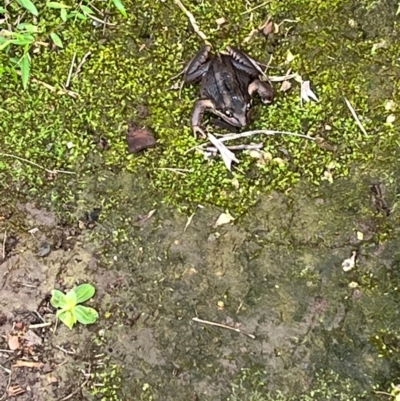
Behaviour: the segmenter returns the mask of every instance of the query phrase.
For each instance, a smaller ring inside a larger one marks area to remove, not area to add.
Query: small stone
[[[51,247],[49,243],[45,242],[40,245],[37,255],[40,257],[44,257],[51,253]]]

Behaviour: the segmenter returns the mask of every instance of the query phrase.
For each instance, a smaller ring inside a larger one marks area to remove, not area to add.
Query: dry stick
[[[34,78],[30,78],[30,81],[41,85],[48,89],[52,92],[56,92],[58,94],[65,94],[70,96],[74,98],[78,98],[79,96],[79,94],[75,92],[65,89],[58,89],[55,87],[39,80]],[[21,71],[17,71],[15,72],[19,75],[21,75]]]
[[[156,168],[156,170],[161,170],[174,172],[178,174],[185,175],[185,173],[190,172],[192,171],[188,169],[173,168],[169,168],[167,167],[163,168],[159,167],[161,168]]]
[[[264,145],[261,143],[257,144],[249,145],[244,144],[242,145],[238,145],[226,146],[227,149],[232,150],[257,150],[262,149]],[[217,148],[210,146],[212,147],[206,147],[205,150],[209,152],[217,152]]]
[[[253,339],[257,338],[252,334],[246,332],[237,328],[214,322],[203,320],[196,317],[195,316],[192,320],[197,322],[214,326],[231,330],[236,332],[247,336],[252,339]]]
[[[4,153],[0,153],[0,158],[1,156],[5,157],[9,157],[14,158],[21,161],[39,168],[45,171],[50,174],[55,174],[59,173],[68,174],[76,174],[76,173],[68,171],[62,170],[50,170],[36,163],[26,159],[12,154]]]
[[[225,135],[221,138],[219,138],[219,141],[223,142],[228,140],[232,140],[244,137],[248,137],[256,134],[271,135],[286,135],[299,137],[315,141],[315,138],[311,137],[307,135],[290,132],[283,131],[265,130],[256,130],[252,131],[249,131],[237,134],[229,134]],[[186,154],[196,149],[201,149],[207,145],[207,143],[198,145],[186,151],[185,154]]]
[[[195,33],[208,45],[210,45],[205,34],[201,31],[192,13],[190,13],[182,3],[180,0],[175,0],[175,2],[184,13],[185,13],[189,20],[192,26]]]
[[[118,24],[113,23],[110,23],[104,20],[102,20],[90,14],[87,14],[88,18],[89,17],[95,21],[96,21],[104,25],[112,26],[116,26]]]
[[[91,51],[88,51],[83,57],[81,61],[78,65],[73,77],[74,80],[78,75],[80,72],[83,65],[87,60],[90,56],[92,54]]]
[[[354,109],[349,101],[345,98],[345,101],[355,120],[360,129],[363,133],[364,135],[368,135],[365,129],[359,119]]]
[[[5,247],[7,235],[7,231],[5,231],[4,236],[3,245],[2,250],[3,256],[2,258],[4,262],[5,259]]]
[[[68,75],[67,80],[65,86],[67,88],[69,87],[71,78],[74,65],[76,56],[76,51],[75,51],[72,59]]]

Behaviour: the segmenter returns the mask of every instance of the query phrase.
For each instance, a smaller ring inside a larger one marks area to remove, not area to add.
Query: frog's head
[[[229,105],[222,110],[220,114],[221,118],[230,124],[236,127],[244,127],[248,125],[250,120],[250,113],[252,106],[252,99],[243,99],[235,95],[231,97]]]

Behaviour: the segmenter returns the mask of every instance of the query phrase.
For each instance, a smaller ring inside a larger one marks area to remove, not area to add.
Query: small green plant
[[[65,294],[57,289],[52,290],[52,297],[50,301],[53,307],[60,308],[57,312],[56,317],[60,319],[65,325],[71,329],[77,321],[86,325],[95,323],[98,318],[98,313],[95,309],[81,305],[78,305],[92,298],[95,292],[95,288],[90,284],[81,284]]]
[[[86,21],[92,18],[100,21],[95,16],[95,12],[88,6],[81,2],[73,7],[59,2],[49,1],[42,5],[41,14],[32,0],[16,0],[16,4],[12,4],[7,7],[0,7],[0,14],[4,15],[4,19],[8,24],[8,29],[2,29],[0,32],[0,50],[10,55],[8,66],[0,67],[0,76],[5,72],[11,73],[15,77],[16,71],[21,75],[23,88],[26,89],[29,81],[31,66],[31,58],[30,51],[32,47],[39,43],[45,43],[48,36],[55,45],[60,48],[64,47],[61,37],[52,30],[61,28],[69,20],[75,21],[77,20]],[[54,27],[53,22],[49,24],[53,26],[49,32],[48,21],[38,18],[44,14],[46,9],[53,10],[59,10],[61,22],[58,19],[58,27]],[[127,12],[121,0],[110,0],[108,6],[112,5],[127,19]],[[32,14],[33,20],[28,23],[19,21],[23,18],[28,18]],[[25,16],[27,10],[29,14]],[[13,53],[17,57],[12,57]]]

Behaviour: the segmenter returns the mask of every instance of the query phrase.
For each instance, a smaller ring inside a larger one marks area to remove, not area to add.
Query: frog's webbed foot
[[[227,50],[229,54],[232,58],[232,61],[235,67],[255,77],[259,75],[265,75],[262,69],[257,61],[253,59],[245,53],[237,48],[232,46],[227,46]]]
[[[270,104],[273,102],[274,96],[274,91],[272,85],[267,82],[261,81],[257,79],[256,79],[250,85],[249,84],[248,91],[251,97],[256,91],[258,93],[261,98],[262,102],[265,104]]]
[[[202,47],[199,51],[192,59],[187,65],[184,70],[184,81],[188,83],[193,82],[199,79],[208,69],[210,62],[209,54],[211,50],[210,46],[207,45]]]
[[[194,126],[192,127],[194,136],[197,139],[199,137],[203,139],[207,138],[207,135],[203,129],[199,126]]]

